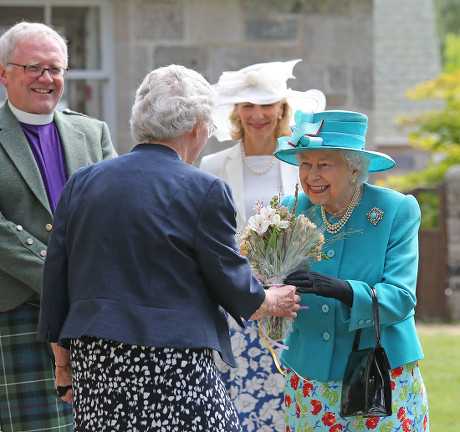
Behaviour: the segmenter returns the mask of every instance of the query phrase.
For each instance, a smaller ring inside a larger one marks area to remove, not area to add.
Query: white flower
[[[234,333],[231,337],[231,341],[234,355],[238,357],[239,355],[240,357],[242,353],[246,351],[246,341],[243,333],[241,332],[239,333]]]
[[[284,386],[285,383],[284,378],[281,374],[272,374],[268,375],[265,382],[264,387],[267,392],[267,394],[270,394],[274,396],[278,394],[283,390]]]
[[[267,220],[271,220],[273,215],[276,213],[276,210],[270,206],[267,206],[260,209],[260,216]]]
[[[250,217],[248,221],[247,226],[252,230],[258,233],[259,236],[265,233],[270,225],[270,220],[266,218],[261,214],[257,214],[255,215]]]
[[[252,347],[248,350],[246,351],[248,355],[251,359],[259,357],[263,352],[262,350],[256,347]]]
[[[276,228],[281,230],[289,227],[290,224],[289,221],[285,220],[281,220],[281,218],[279,214],[274,214],[272,217],[272,223]]]
[[[270,369],[272,364],[273,364],[273,359],[271,355],[267,354],[260,357],[259,362],[260,367],[264,369]],[[282,377],[281,374],[280,376]]]
[[[241,394],[239,398],[235,400],[234,399],[234,404],[237,410],[243,413],[252,412],[255,408],[255,406],[258,401],[259,400],[255,398],[251,395],[247,393],[243,394]]]

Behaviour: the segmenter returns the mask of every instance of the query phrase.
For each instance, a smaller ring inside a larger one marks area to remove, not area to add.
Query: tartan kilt
[[[14,309],[0,313],[0,432],[60,431],[65,432],[72,432],[72,410],[69,404],[55,398],[52,394],[52,390],[55,384],[55,375],[54,362],[49,344],[37,341],[36,336],[39,314],[39,307],[29,304],[24,304]]]

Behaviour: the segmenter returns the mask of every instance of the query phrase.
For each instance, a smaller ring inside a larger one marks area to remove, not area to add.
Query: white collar
[[[9,100],[8,101],[9,107],[15,116],[20,122],[32,125],[46,125],[52,123],[54,117],[54,113],[46,114],[34,114],[25,112],[20,110],[16,108],[11,104]]]

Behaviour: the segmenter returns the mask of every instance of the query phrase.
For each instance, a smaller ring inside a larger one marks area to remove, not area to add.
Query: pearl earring
[[[356,181],[356,179],[351,179],[351,183],[354,184]]]
[[[282,115],[281,114],[278,118],[280,121],[282,119]]]

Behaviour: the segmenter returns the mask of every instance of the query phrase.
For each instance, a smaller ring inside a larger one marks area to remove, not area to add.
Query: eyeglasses
[[[24,68],[24,74],[29,77],[35,78],[39,78],[43,75],[45,71],[47,71],[52,79],[58,78],[63,78],[67,75],[68,69],[63,67],[53,67],[47,68],[39,66],[33,65],[22,65],[10,62],[8,62],[7,65],[12,65]]]
[[[209,127],[208,125],[208,139],[213,136],[217,129],[217,126],[216,125],[212,123]]]

